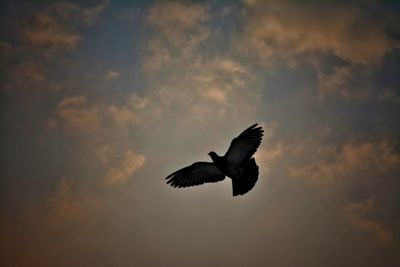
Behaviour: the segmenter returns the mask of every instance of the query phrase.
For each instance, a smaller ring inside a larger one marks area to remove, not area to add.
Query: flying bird
[[[219,156],[213,150],[207,154],[212,158],[212,162],[196,162],[191,165],[181,169],[173,173],[166,177],[167,183],[174,187],[187,187],[200,185],[206,183],[214,183],[224,180],[226,176],[232,179],[233,196],[243,195],[250,191],[254,186],[258,179],[259,172],[258,167],[253,156],[257,150],[261,142],[263,134],[263,128],[255,124],[245,130],[238,136],[232,140],[229,148],[224,156]]]

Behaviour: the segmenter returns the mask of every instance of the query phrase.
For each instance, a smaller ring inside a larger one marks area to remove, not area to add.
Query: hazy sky
[[[400,4],[395,1],[353,1],[346,4],[333,2],[294,1],[108,1],[69,2],[4,0],[0,4],[0,130],[0,262],[2,266],[321,266],[400,266],[400,86]],[[256,156],[261,172],[255,188],[244,196],[232,198],[231,180],[187,189],[174,189],[165,184],[164,178],[170,173],[195,161],[209,160],[207,153],[212,150],[224,154],[231,140],[247,127],[258,121],[265,129],[264,140]]]

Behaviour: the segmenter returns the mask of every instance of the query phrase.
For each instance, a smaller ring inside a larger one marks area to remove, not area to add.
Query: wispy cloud
[[[117,165],[112,167],[108,170],[104,179],[104,185],[111,187],[123,183],[132,176],[132,174],[143,166],[145,162],[145,158],[142,154],[137,154],[129,150],[124,154],[124,156],[121,160]]]
[[[114,155],[115,154],[112,148],[108,145],[102,145],[96,150],[96,154],[103,164],[105,164],[109,163],[111,159]]]
[[[154,35],[148,46],[148,55],[143,65],[144,69],[148,71],[154,71],[158,69],[163,65],[181,61],[193,57],[193,52],[199,44],[207,38],[208,34],[208,29],[204,23],[208,18],[208,14],[207,9],[204,5],[200,4],[177,2],[160,2],[149,9],[148,13],[147,22],[154,30]]]
[[[82,15],[81,15],[84,22],[88,25],[89,25],[93,24],[96,19],[103,10],[108,6],[109,2],[110,1],[107,0],[103,1],[94,6],[86,8],[82,11]]]
[[[241,18],[245,25],[238,33],[233,43],[233,49],[246,58],[256,64],[272,69],[278,66],[286,65],[292,68],[306,64],[313,66],[317,77],[316,92],[320,100],[330,96],[336,95],[361,99],[371,96],[371,86],[373,74],[384,61],[385,56],[399,48],[399,41],[388,33],[387,27],[391,22],[391,18],[377,15],[374,3],[365,3],[361,5],[353,2],[345,4],[333,3],[323,5],[316,2],[298,3],[291,1],[245,1],[245,8]]]
[[[12,69],[9,72],[5,85],[3,89],[7,91],[33,92],[44,91],[57,91],[61,90],[63,86],[60,84],[50,81],[43,65],[37,63],[31,62],[24,62],[17,65]]]
[[[138,112],[139,116],[155,116],[154,118],[159,118],[174,114],[174,116],[187,117],[192,115],[191,120],[195,119],[199,121],[220,119],[228,115],[232,116],[240,110],[245,114],[253,111],[252,108],[244,108],[250,101],[257,101],[257,93],[246,86],[252,80],[252,75],[248,68],[242,64],[229,57],[217,57],[209,59],[203,58],[201,53],[197,53],[198,59],[194,62],[182,62],[172,68],[167,66],[165,69],[173,73],[167,80],[159,80],[154,86],[155,90],[151,91],[147,96],[143,96],[147,101],[146,109]]]
[[[264,136],[262,145],[259,150],[256,154],[255,157],[260,167],[260,171],[265,174],[269,173],[273,167],[276,160],[280,159],[284,155],[285,149],[283,141],[274,141],[276,125],[273,124],[269,125],[264,125]]]
[[[156,30],[166,38],[167,42],[173,46],[181,46],[186,40],[186,42],[190,40],[193,34],[204,33],[202,27],[202,23],[204,23],[208,17],[206,7],[200,4],[177,2],[160,2],[150,8],[148,15],[148,23],[153,26]]]
[[[132,108],[126,105],[116,106],[117,105],[113,105],[108,107],[108,112],[110,116],[116,124],[120,127],[124,127],[128,126],[132,124],[136,124],[138,123],[140,118],[138,114],[135,112],[134,108]]]
[[[73,194],[71,178],[69,177],[62,177],[59,182],[57,190],[53,196],[49,199],[50,209],[48,214],[46,220],[49,224],[55,226],[66,223],[67,221],[75,219],[82,215],[83,210],[80,201],[76,200]]]
[[[315,149],[308,157],[310,162],[300,167],[290,167],[289,169],[292,174],[303,178],[317,184],[330,184],[344,181],[356,173],[365,172],[371,172],[382,173],[398,167],[400,163],[400,155],[396,153],[394,144],[386,140],[376,142],[348,143],[339,148],[335,146],[323,146]],[[303,153],[310,153],[308,150]]]
[[[56,113],[62,125],[67,131],[69,133],[81,133],[79,132],[89,133],[93,132],[99,129],[101,125],[101,120],[98,107],[93,106],[89,106],[85,97],[81,96],[65,97],[57,106]]]
[[[108,80],[115,80],[119,78],[120,77],[120,73],[118,71],[114,70],[108,70],[105,75],[105,79]]]
[[[94,18],[105,8],[105,4],[101,3],[97,6],[90,8],[84,8],[76,4],[65,2],[56,2],[43,8],[42,10],[35,12],[29,23],[25,23],[23,31],[27,40],[32,45],[47,50],[72,49],[76,47],[78,43],[82,38],[79,32],[79,27],[85,23],[89,24],[93,22]]]
[[[115,266],[186,266],[193,262],[206,266],[242,265],[273,266],[278,262],[281,266],[330,265],[374,266],[379,261],[387,266],[398,266],[398,197],[400,160],[397,117],[399,100],[397,73],[399,62],[396,9],[389,2],[367,1],[360,3],[273,1],[101,1],[88,5],[74,1],[45,1],[31,3],[9,0],[2,3],[2,37],[0,41],[1,95],[1,154],[2,193],[0,253],[5,266]],[[230,179],[208,186],[176,191],[166,185],[163,178],[173,171],[197,161],[210,161],[207,152],[225,153],[231,140],[256,121],[264,127],[263,141],[255,155],[260,174],[255,190],[240,198],[232,198]],[[232,252],[229,259],[212,251]],[[238,243],[254,247],[243,250]],[[172,257],[180,250],[180,257]]]
[[[80,39],[80,35],[71,30],[67,30],[60,25],[54,22],[54,19],[47,14],[40,14],[36,16],[36,20],[35,24],[30,26],[26,29],[25,33],[29,41],[33,45],[46,47],[69,48],[74,48],[77,44]]]
[[[387,35],[385,29],[385,17],[369,17],[362,14],[362,8],[357,5],[338,5],[332,4],[327,6],[314,3],[305,4],[286,1],[252,1],[247,6],[244,33],[238,43],[238,49],[251,56],[261,63],[267,65],[272,63],[276,60],[286,60],[290,62],[294,57],[311,53],[320,53],[333,55],[352,64],[360,64],[365,65],[376,64],[382,60],[384,55],[397,47],[396,41]]]
[[[392,102],[400,104],[400,96],[397,91],[393,88],[394,89],[385,89],[380,92],[377,97],[378,97],[379,100],[382,101]]]
[[[380,222],[376,220],[367,217],[368,213],[377,207],[376,206],[375,200],[373,197],[361,202],[354,203],[350,203],[342,209],[345,216],[350,222],[354,226],[362,231],[371,233],[377,238],[380,243],[387,244],[393,242],[393,234]]]

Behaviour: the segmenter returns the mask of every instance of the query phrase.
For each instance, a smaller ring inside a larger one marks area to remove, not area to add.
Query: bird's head
[[[214,159],[217,159],[218,157],[218,155],[213,151],[209,152],[208,154],[211,158],[214,162]]]

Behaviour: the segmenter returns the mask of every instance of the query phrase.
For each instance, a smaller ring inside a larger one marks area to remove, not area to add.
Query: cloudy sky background
[[[1,115],[0,162],[0,258],[4,266],[400,266],[400,95],[398,70],[400,66],[400,5],[394,1],[360,1],[347,3],[303,1],[223,1],[179,2],[155,1],[39,2],[1,1],[0,75]],[[245,196],[233,198],[230,181],[179,190],[166,185],[164,179],[168,174],[195,161],[208,160],[207,152],[225,153],[231,139],[256,121],[264,125],[265,137],[256,157],[261,173],[255,188]]]

